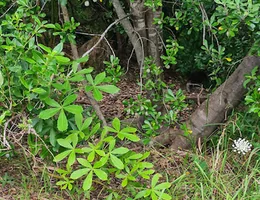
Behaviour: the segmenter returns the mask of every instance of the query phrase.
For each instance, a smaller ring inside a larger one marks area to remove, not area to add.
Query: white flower
[[[97,2],[97,0],[93,0],[93,2]]]
[[[90,5],[89,1],[85,1],[84,5],[87,7]]]
[[[258,88],[258,92],[260,92],[260,88]]]
[[[232,151],[237,152],[240,154],[241,152],[243,155],[250,151],[252,146],[247,140],[239,138],[238,140],[234,140],[234,144],[231,146],[235,149]]]

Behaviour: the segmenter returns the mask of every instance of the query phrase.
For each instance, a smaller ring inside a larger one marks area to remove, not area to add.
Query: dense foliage
[[[169,85],[164,82],[162,75],[165,67],[187,76],[190,72],[204,70],[210,76],[215,88],[219,86],[235,68],[240,62],[243,57],[249,54],[260,55],[259,45],[260,29],[260,5],[259,1],[215,0],[193,1],[191,0],[168,2],[146,0],[146,6],[154,8],[163,7],[163,12],[160,18],[154,19],[154,23],[160,25],[165,39],[165,53],[161,57],[164,64],[164,68],[154,65],[152,58],[145,58],[144,63],[142,78],[139,84],[145,92],[152,93],[152,98],[147,98],[140,94],[136,102],[132,99],[123,103],[129,116],[141,115],[146,117],[143,127],[143,133],[139,134],[136,128],[126,126],[117,118],[112,120],[111,125],[103,126],[93,108],[80,105],[76,103],[80,91],[90,92],[96,101],[102,101],[104,93],[115,94],[120,91],[116,85],[123,73],[117,57],[111,56],[109,60],[104,62],[107,69],[103,72],[97,73],[93,67],[79,68],[79,65],[88,61],[88,55],[77,59],[69,58],[65,53],[65,46],[70,43],[76,43],[75,31],[80,27],[78,14],[84,13],[87,5],[86,17],[102,9],[102,22],[106,25],[115,19],[115,15],[112,11],[112,5],[110,1],[81,1],[68,1],[68,4],[77,5],[70,10],[72,16],[69,22],[59,23],[58,18],[53,19],[47,9],[42,10],[40,6],[36,6],[34,1],[19,0],[10,7],[10,1],[0,2],[0,10],[3,14],[0,18],[0,118],[1,146],[8,151],[15,150],[15,143],[7,137],[8,129],[12,132],[9,122],[15,118],[19,119],[15,131],[26,133],[27,144],[33,155],[38,155],[42,158],[56,162],[60,166],[56,170],[59,180],[56,184],[62,188],[74,191],[78,188],[88,196],[95,185],[103,185],[108,193],[107,199],[136,199],[140,198],[149,199],[171,199],[174,192],[170,190],[171,186],[180,181],[185,176],[180,177],[173,181],[168,180],[155,170],[152,162],[147,160],[151,152],[135,152],[125,144],[141,142],[146,145],[152,136],[156,135],[162,124],[169,126],[179,123],[178,113],[187,107],[184,94],[181,89],[174,93]],[[259,124],[260,110],[260,83],[259,68],[256,67],[248,76],[244,85],[248,90],[245,100],[246,111],[240,111],[232,116],[238,116],[236,120],[237,126],[231,123],[226,125],[227,138],[236,139],[237,127],[241,131],[240,136],[249,139],[255,149],[260,147]],[[209,170],[199,156],[192,159],[198,171]],[[107,185],[118,181],[127,192],[115,190]],[[158,112],[158,105],[162,102],[170,108],[166,113]],[[111,30],[112,35],[119,31],[124,34],[120,25]],[[212,139],[212,147],[219,145],[219,136]],[[92,30],[103,30],[102,25],[95,23]],[[128,3],[124,1],[124,7],[128,9]],[[186,133],[190,134],[186,127],[182,127]],[[51,44],[45,41],[54,38]],[[255,151],[259,162],[259,152]],[[67,1],[61,1],[61,4],[66,5]],[[224,147],[229,148],[226,140]],[[248,130],[245,126],[252,127]],[[93,16],[95,20],[99,16]],[[59,6],[54,4],[48,6]]]

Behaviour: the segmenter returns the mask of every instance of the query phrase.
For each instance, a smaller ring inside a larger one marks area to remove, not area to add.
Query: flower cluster
[[[238,154],[242,153],[243,155],[250,151],[252,146],[247,140],[239,138],[238,140],[234,140],[234,144],[231,146],[235,149],[233,151],[240,153]]]

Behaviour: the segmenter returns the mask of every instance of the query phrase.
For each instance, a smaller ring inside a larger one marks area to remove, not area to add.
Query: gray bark
[[[137,0],[133,2],[130,1],[131,14],[131,18],[133,21],[133,25],[135,30],[138,34],[140,42],[142,42],[143,49],[144,53],[144,56],[147,56],[147,39],[146,28],[145,13],[144,0]]]
[[[154,22],[154,18],[160,18],[162,12],[162,8],[160,7],[155,11],[151,10],[153,9],[148,9],[146,13],[147,32],[148,44],[148,55],[153,57],[154,59],[155,64],[158,66],[162,66],[162,64],[160,56],[161,56],[163,52],[161,51],[163,50],[162,43],[161,38],[162,40],[162,35],[161,30],[158,25],[156,25],[152,22]]]
[[[140,41],[132,25],[129,20],[129,19],[125,18],[127,19],[122,20],[121,23],[129,38],[134,48],[137,60],[138,63],[140,67],[142,67],[144,58],[144,54],[142,46]],[[119,1],[120,0],[112,0],[112,3],[114,8],[116,12],[118,17],[120,18],[124,18],[126,15]]]
[[[217,127],[216,123],[221,123],[225,118],[228,112],[238,105],[243,99],[246,92],[246,89],[243,87],[244,77],[245,74],[249,74],[255,66],[260,66],[260,57],[254,56],[245,57],[243,61],[228,79],[210,96],[208,100],[204,101],[195,111],[191,116],[189,121],[185,122],[187,126],[192,132],[190,140],[184,137],[182,131],[169,128],[165,132],[154,139],[151,144],[159,143],[163,145],[171,145],[172,149],[185,148],[189,148],[192,142],[195,143],[200,139],[202,140],[209,137]]]

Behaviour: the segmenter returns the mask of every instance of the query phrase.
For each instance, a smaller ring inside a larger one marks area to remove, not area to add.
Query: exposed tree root
[[[199,139],[204,139],[210,136],[217,127],[216,123],[217,124],[222,122],[225,118],[226,113],[230,111],[240,103],[244,96],[246,89],[243,87],[244,77],[245,74],[249,74],[255,66],[260,66],[260,57],[254,56],[249,56],[244,58],[243,62],[242,62],[228,79],[205,101],[199,106],[191,116],[189,120],[185,122],[188,128],[192,133],[190,139],[186,138],[181,130],[175,130],[171,128],[168,129],[160,135],[152,139],[151,144],[155,144],[158,143],[164,145],[170,145],[174,149],[183,148],[183,149],[191,147],[192,142],[196,144]]]

